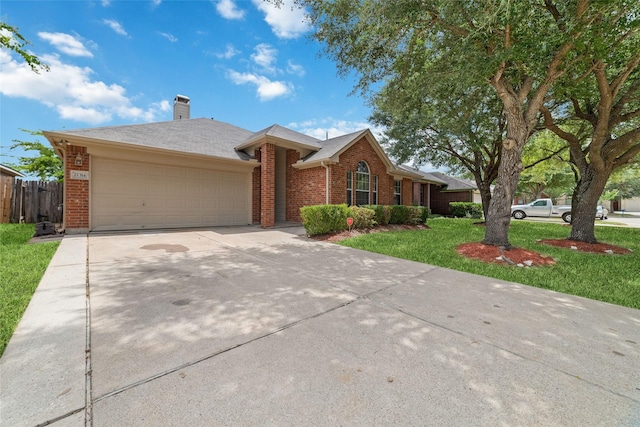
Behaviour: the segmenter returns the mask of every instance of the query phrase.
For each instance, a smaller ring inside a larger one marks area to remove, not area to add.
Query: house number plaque
[[[89,180],[89,171],[83,171],[71,170],[70,173],[70,177],[71,179],[80,180]]]

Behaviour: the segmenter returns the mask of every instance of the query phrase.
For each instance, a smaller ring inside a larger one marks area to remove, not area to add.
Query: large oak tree
[[[570,1],[536,0],[493,1],[409,0],[298,0],[298,5],[305,7],[314,30],[313,36],[322,43],[326,54],[337,61],[339,72],[345,75],[355,71],[359,78],[356,88],[369,97],[391,80],[400,81],[404,78],[422,78],[425,86],[435,80],[449,83],[454,87],[459,84],[490,85],[501,102],[507,125],[494,193],[489,206],[484,244],[509,246],[508,234],[510,207],[523,166],[521,160],[522,149],[538,124],[540,113],[559,91],[553,92],[556,86],[575,67],[590,61],[597,63],[606,52],[616,54],[620,38],[635,37],[633,29],[640,17],[640,4],[634,0],[576,0]]]

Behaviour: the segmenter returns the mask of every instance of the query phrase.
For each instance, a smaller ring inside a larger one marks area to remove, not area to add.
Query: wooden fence
[[[10,223],[17,223],[21,222],[30,223],[35,223],[43,221],[49,221],[53,223],[62,223],[63,217],[63,182],[57,182],[23,181],[15,178],[11,196]]]

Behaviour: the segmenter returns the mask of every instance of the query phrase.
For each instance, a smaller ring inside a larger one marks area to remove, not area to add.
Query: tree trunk
[[[595,215],[599,199],[612,172],[610,169],[598,172],[590,164],[585,171],[582,171],[580,179],[576,186],[572,200],[572,210],[571,233],[567,239],[590,243],[598,243],[595,234]]]
[[[485,222],[488,216],[488,211],[490,203],[492,198],[491,189],[491,182],[487,182],[483,180],[480,173],[476,173],[478,174],[474,174],[477,187],[480,193],[480,194]]]
[[[490,202],[486,222],[485,236],[482,243],[488,245],[509,247],[511,246],[508,239],[508,234],[511,216],[511,207],[522,168],[521,158],[522,148],[526,140],[526,136],[518,142],[514,139],[507,138],[499,166],[499,170],[493,195]]]

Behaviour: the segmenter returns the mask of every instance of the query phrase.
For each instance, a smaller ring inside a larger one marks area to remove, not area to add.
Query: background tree
[[[610,178],[605,187],[605,191],[600,199],[607,200],[619,200],[640,197],[640,162],[637,163],[626,168],[623,168],[613,173]],[[609,194],[605,197],[608,192]]]
[[[14,51],[20,55],[35,73],[38,73],[42,69],[49,72],[49,66],[42,63],[38,57],[28,52],[26,46],[32,44],[27,40],[18,32],[18,28],[7,24],[3,19],[0,23],[0,47]]]
[[[62,181],[64,177],[64,172],[63,163],[50,146],[44,144],[38,140],[29,141],[13,140],[14,144],[9,148],[12,149],[20,148],[26,151],[34,151],[39,154],[35,156],[22,156],[18,157],[18,163],[9,166],[14,169],[31,176],[36,176],[43,181]],[[41,131],[21,130],[33,136],[43,136]]]
[[[566,195],[571,195],[575,184],[574,173],[569,162],[568,150],[564,142],[549,131],[544,131],[535,134],[524,148],[522,158],[524,168],[521,174],[517,189],[517,193],[525,196],[529,201],[537,198],[550,197],[555,205],[559,198]]]
[[[298,5],[306,7],[317,40],[323,43],[325,53],[337,61],[339,72],[346,76],[354,71],[360,76],[356,88],[366,95],[376,91],[389,80],[421,79],[423,85],[428,86],[435,81],[445,82],[455,88],[459,81],[476,86],[490,85],[501,102],[506,120],[506,130],[495,188],[489,207],[484,243],[509,247],[508,234],[510,207],[523,166],[521,160],[522,149],[537,125],[540,110],[557,81],[580,60],[585,61],[583,46],[589,44],[593,32],[587,31],[596,21],[603,45],[615,46],[620,13],[640,17],[638,2],[627,1],[589,0],[560,1],[548,0],[515,0],[507,2],[428,0],[417,2],[409,0],[335,0],[297,0]]]
[[[428,162],[437,167],[444,166],[455,172],[462,173],[468,172],[474,179],[481,196],[483,211],[486,219],[491,198],[491,186],[497,177],[503,138],[505,133],[505,121],[501,111],[501,104],[487,92],[488,87],[468,87],[462,93],[452,94],[449,90],[446,99],[437,99],[432,95],[433,89],[426,90],[420,79],[413,80],[404,79],[390,81],[374,98],[374,111],[370,120],[386,129],[382,142],[394,158],[401,162],[411,161],[415,164],[423,164]]]

